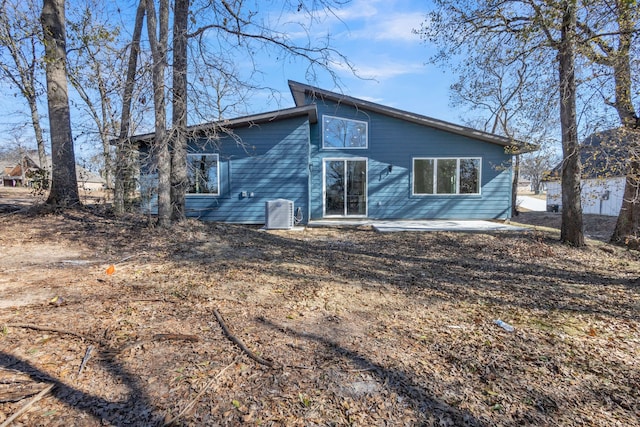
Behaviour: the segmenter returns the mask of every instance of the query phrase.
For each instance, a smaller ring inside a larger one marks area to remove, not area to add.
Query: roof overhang
[[[259,125],[302,116],[307,116],[310,123],[315,124],[318,120],[317,110],[315,105],[305,105],[263,113],[245,116],[232,119],[190,126],[186,129],[188,134],[194,136],[210,136],[215,134],[220,131],[256,126]],[[138,143],[148,143],[154,139],[155,133],[142,134],[131,137],[131,142]]]
[[[367,101],[349,96],[325,90],[290,80],[288,83],[295,102],[298,106],[308,104],[308,98],[333,101],[338,103],[352,106],[402,120],[426,126],[440,130],[503,146],[508,152],[515,155],[538,150],[539,146],[501,136],[448,122],[422,115]]]

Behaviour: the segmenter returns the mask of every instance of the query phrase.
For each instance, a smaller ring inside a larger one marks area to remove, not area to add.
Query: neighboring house
[[[2,182],[3,186],[22,187],[33,187],[38,179],[42,179],[44,169],[45,170],[51,170],[51,157],[46,158],[47,163],[43,169],[39,164],[37,154],[25,154],[24,156],[14,155],[9,155],[0,159],[0,165],[3,170]],[[98,175],[76,164],[76,175],[79,189],[89,191],[101,189],[105,188],[106,181]]]
[[[2,185],[6,187],[33,187],[35,182],[42,176],[38,173],[41,170],[36,161],[35,161],[28,155],[21,156],[19,155],[9,154],[0,158],[0,168],[2,171]]]
[[[628,158],[627,147],[630,137],[621,135],[621,129],[611,129],[606,131],[595,133],[586,138],[581,144],[581,162],[583,168],[581,182],[581,201],[583,213],[613,216],[618,216],[622,203],[626,179],[626,162]],[[560,211],[562,207],[561,173],[562,163],[553,169],[545,180],[547,187],[547,211]]]
[[[512,141],[503,137],[290,81],[289,84],[296,107],[214,123],[190,127],[189,153],[187,157],[190,182],[186,202],[187,215],[204,220],[264,224],[266,202],[282,199],[292,200],[298,222],[332,218],[409,219],[505,219],[510,217],[512,180],[511,160],[514,146]],[[148,166],[142,165],[141,192],[150,195],[148,208],[155,212],[153,190],[156,181]],[[148,151],[153,134],[134,137],[142,152]]]
[[[76,173],[79,190],[90,191],[102,190],[106,188],[106,180],[99,175],[88,170],[76,164]]]

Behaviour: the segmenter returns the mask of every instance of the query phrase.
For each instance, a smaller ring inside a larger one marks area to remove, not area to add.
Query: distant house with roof
[[[581,191],[581,200],[583,213],[612,216],[618,216],[622,205],[626,179],[629,144],[640,137],[636,134],[617,128],[591,134],[581,143],[580,152],[582,166]],[[561,184],[562,162],[553,169],[545,180],[547,187],[547,209],[551,211],[558,211],[562,209],[562,191]]]
[[[32,187],[42,180],[41,169],[37,161],[27,154],[21,155],[17,153],[6,153],[0,157],[0,169],[2,172],[2,185],[6,187]]]
[[[289,86],[295,103],[295,107],[190,127],[187,159],[189,186],[186,198],[187,216],[213,221],[264,224],[269,222],[270,206],[281,207],[302,224],[312,220],[360,218],[381,219],[505,219],[510,217],[512,202],[512,156],[522,145],[507,138],[307,85],[290,81]],[[147,208],[156,213],[154,189],[157,184],[157,174],[144,164],[141,168],[141,192],[149,195]],[[142,152],[149,151],[154,134],[133,136]]]
[[[22,155],[15,153],[6,154],[0,157],[0,167],[2,171],[2,185],[6,187],[37,187],[44,177],[45,180],[48,174],[44,173],[51,170],[51,157],[47,156],[46,159],[47,164],[42,167],[39,163],[37,154],[30,152]],[[76,164],[76,175],[79,189],[89,191],[104,189],[106,182],[101,176],[86,169]]]

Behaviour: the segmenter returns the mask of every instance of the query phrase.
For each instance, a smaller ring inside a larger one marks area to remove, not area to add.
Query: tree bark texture
[[[65,0],[44,0],[41,20],[44,36],[47,91],[51,141],[52,172],[51,181],[51,189],[47,200],[47,204],[63,207],[68,207],[80,204],[76,174],[74,148],[71,128],[66,63]]]
[[[43,131],[40,122],[40,116],[37,107],[37,100],[34,92],[33,96],[28,96],[28,103],[30,108],[32,125],[34,131],[37,147],[39,164],[40,168],[47,172],[47,181],[50,181],[50,174],[51,172],[47,161]],[[46,184],[43,189],[47,189],[50,185]]]
[[[562,136],[563,159],[562,176],[562,214],[561,241],[577,247],[584,246],[583,219],[581,201],[581,165],[577,130],[576,107],[575,55],[576,33],[576,5],[575,0],[564,1],[564,8],[561,26],[561,36],[558,53],[560,92],[560,112]]]
[[[520,154],[513,155],[513,169],[512,192],[512,216],[517,216],[519,213],[517,206],[517,202],[518,184],[520,173]]]
[[[116,214],[121,214],[126,211],[131,201],[135,187],[135,179],[134,175],[135,163],[139,160],[134,157],[135,149],[130,141],[131,113],[131,108],[138,58],[140,50],[140,42],[146,8],[146,0],[140,0],[138,6],[135,19],[134,28],[130,50],[123,96],[123,103],[119,136],[116,145],[116,154],[114,200],[114,210]]]
[[[611,61],[613,66],[616,98],[613,105],[616,109],[623,129],[621,139],[625,140],[628,146],[629,158],[623,200],[614,231],[610,239],[612,243],[628,245],[635,248],[640,247],[640,147],[638,143],[640,136],[640,129],[637,129],[637,116],[632,102],[630,50],[632,46],[635,23],[629,2],[618,2],[618,23],[619,30],[618,47]]]
[[[147,0],[147,20],[148,34],[153,60],[153,82],[155,125],[155,139],[152,150],[155,157],[158,176],[158,226],[163,227],[169,227],[171,220],[170,180],[171,168],[171,159],[166,128],[166,105],[164,80],[167,63],[166,57],[168,34],[168,0],[160,0],[159,21],[159,39],[156,35],[157,22],[154,1]]]
[[[183,220],[186,216],[185,207],[185,196],[188,184],[187,173],[187,111],[187,35],[189,0],[175,0],[174,7],[173,48],[173,86],[172,109],[172,124],[171,139],[172,143],[171,178],[171,192],[172,220],[177,221]]]

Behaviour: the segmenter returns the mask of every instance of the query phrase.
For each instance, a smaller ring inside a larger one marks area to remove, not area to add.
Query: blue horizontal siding
[[[333,102],[319,102],[318,106],[318,123],[310,124],[307,117],[296,117],[233,130],[234,136],[220,135],[216,139],[195,141],[190,144],[190,152],[219,153],[220,183],[220,194],[216,196],[204,195],[188,195],[186,201],[187,215],[209,221],[261,224],[265,222],[264,211],[266,201],[282,198],[292,200],[295,207],[301,210],[304,221],[323,218],[323,160],[329,158],[366,158],[368,167],[367,216],[373,219],[478,219],[509,218],[511,206],[511,156],[506,154],[503,147],[395,118]],[[412,160],[417,157],[457,158],[470,157],[482,158],[481,190],[479,195],[440,195],[418,196],[412,194]],[[368,147],[364,149],[322,149],[322,114],[365,121],[368,123]]]
[[[506,154],[501,146],[458,135],[368,111],[330,102],[318,102],[319,124],[311,126],[311,219],[318,219],[323,217],[323,187],[322,164],[325,158],[367,157],[368,161],[368,217],[375,219],[482,219],[505,218],[510,217],[511,195],[511,156]],[[478,157],[482,159],[481,172],[481,191],[479,195],[442,195],[412,196],[412,170],[414,157]],[[321,118],[323,114],[366,121],[369,125],[367,149],[322,149],[322,139]],[[392,165],[392,172],[388,173],[388,165]]]
[[[187,196],[187,215],[209,221],[264,224],[265,220],[265,202],[281,198],[292,200],[296,209],[300,209],[306,218],[308,194],[308,159],[309,129],[307,117],[300,117],[254,126],[234,129],[234,137],[224,136],[215,141],[199,141],[192,144],[192,151],[219,153],[220,159],[220,195],[216,197],[195,195]]]
[[[203,220],[252,224],[265,224],[265,202],[280,198],[292,200],[296,209],[300,209],[306,223],[308,207],[308,170],[309,126],[307,117],[298,117],[260,125],[233,129],[233,135],[220,134],[207,140],[190,141],[189,152],[219,153],[220,191],[219,195],[186,195],[186,216]],[[145,202],[143,209],[157,214],[157,200],[155,196]],[[151,179],[144,180],[143,193],[148,187],[158,185],[150,174]]]

